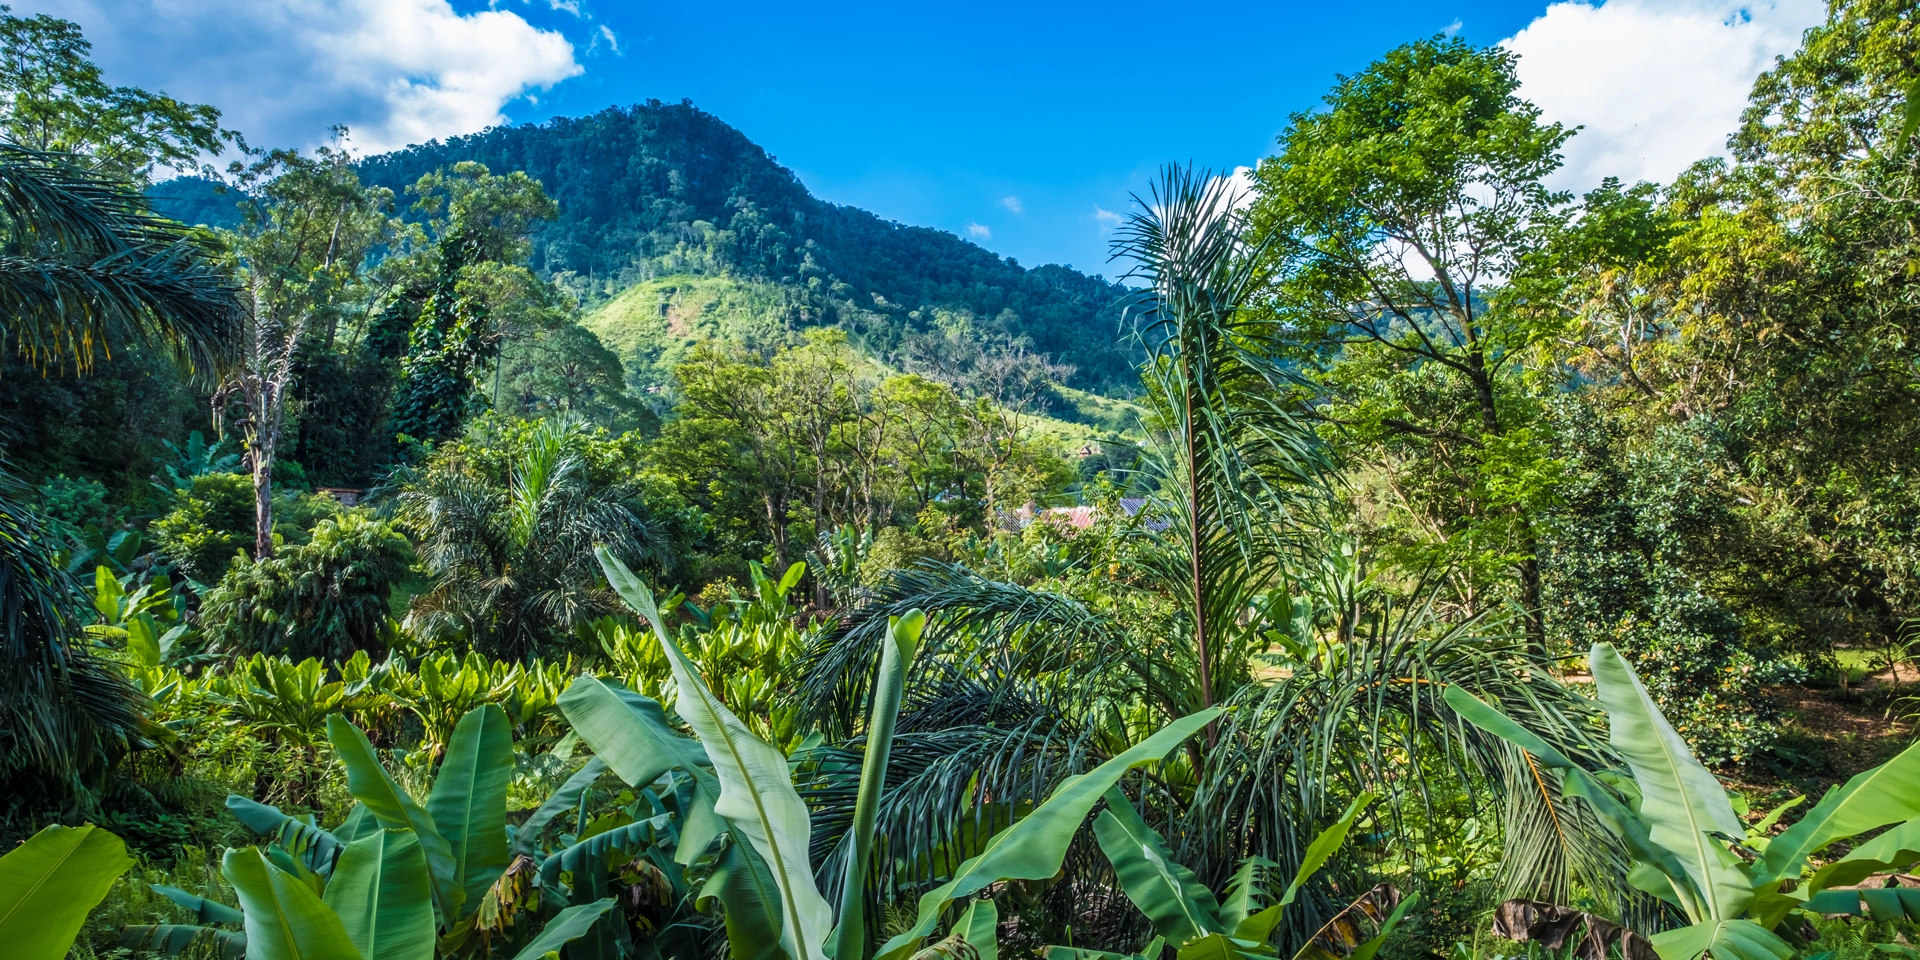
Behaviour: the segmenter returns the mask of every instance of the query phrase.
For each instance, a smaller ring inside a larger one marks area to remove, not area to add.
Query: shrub
[[[240,560],[208,595],[200,616],[209,640],[217,650],[244,653],[262,652],[301,658],[345,659],[357,650],[383,648],[382,633],[389,615],[388,599],[394,585],[405,573],[411,557],[411,546],[389,523],[351,512],[318,523],[308,543],[289,546],[265,561]]]
[[[173,508],[151,524],[149,531],[159,554],[199,584],[217,582],[233,561],[235,553],[250,546],[254,540],[255,514],[254,493],[250,477],[241,474],[213,473],[193,477],[189,486],[177,492]]]

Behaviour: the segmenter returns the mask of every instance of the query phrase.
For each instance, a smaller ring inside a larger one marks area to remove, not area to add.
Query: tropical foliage
[[[1920,933],[1920,755],[1906,711],[1916,617],[1911,253],[1916,39],[1903,8],[1847,2],[1757,83],[1731,159],[1703,161],[1670,185],[1605,183],[1579,197],[1547,188],[1573,136],[1520,97],[1515,55],[1442,36],[1395,48],[1289,122],[1251,180],[1168,166],[1114,234],[1126,284],[1003,260],[956,238],[819,202],[744,137],[690,106],[648,105],[359,157],[343,149],[253,151],[220,129],[215,109],[103,83],[75,26],[0,14],[0,293],[12,358],[0,366],[0,442],[22,479],[0,494],[0,939],[12,956],[512,960],[1383,957],[1779,960],[1908,952]],[[1792,703],[1858,731],[1830,740],[1780,717]],[[225,172],[193,166],[226,143],[242,158]]]

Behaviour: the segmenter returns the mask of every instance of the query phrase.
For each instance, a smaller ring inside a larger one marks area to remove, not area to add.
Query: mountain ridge
[[[532,266],[594,311],[638,284],[674,277],[728,277],[783,289],[778,320],[790,329],[837,324],[865,348],[882,357],[896,356],[905,337],[942,326],[967,323],[986,336],[1026,342],[1074,369],[1069,385],[1120,397],[1137,393],[1133,354],[1119,332],[1127,287],[1056,264],[1028,268],[945,231],[899,223],[812,196],[796,176],[741,132],[687,101],[669,105],[655,100],[587,115],[491,129],[366,158],[359,164],[363,180],[401,193],[421,175],[468,159],[497,171],[522,170],[542,182],[560,206],[560,217],[533,234]]]

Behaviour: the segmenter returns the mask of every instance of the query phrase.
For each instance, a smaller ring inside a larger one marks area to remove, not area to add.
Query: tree
[[[90,47],[77,24],[43,14],[23,19],[0,10],[0,138],[37,150],[69,153],[104,174],[117,179],[144,181],[156,165],[190,171],[199,166],[202,157],[219,153],[233,134],[218,127],[219,111],[210,106],[189,104],[136,88],[107,86],[98,67],[88,59]]]
[[[213,398],[216,425],[223,425],[230,409],[237,408],[255,495],[254,559],[263,560],[273,555],[272,471],[282,442],[298,353],[310,334],[330,331],[344,314],[371,300],[369,269],[372,252],[394,235],[395,227],[385,213],[392,199],[387,191],[361,185],[349,154],[322,146],[310,158],[293,151],[274,151],[234,173],[246,190],[245,224],[227,240],[244,282],[246,310],[242,362]]]
[[[555,217],[558,206],[523,171],[495,177],[480,163],[464,162],[423,177],[408,190],[419,197],[413,209],[426,215],[428,231],[437,236],[420,271],[432,279],[419,281],[411,295],[421,300],[402,362],[394,415],[394,431],[418,441],[441,441],[455,436],[471,412],[478,374],[492,361],[498,382],[498,350],[504,337],[531,334],[539,327],[553,327],[557,296],[526,268],[527,234],[535,223]]]
[[[643,491],[617,474],[617,463],[632,460],[631,448],[593,432],[574,418],[510,424],[507,433],[486,446],[458,442],[441,446],[421,469],[404,479],[395,504],[396,519],[417,538],[420,562],[433,578],[433,587],[415,598],[406,624],[423,635],[449,640],[498,658],[524,660],[565,642],[575,630],[617,608],[617,600],[600,585],[594,547],[603,546],[625,560],[657,569],[667,566],[667,538],[673,518],[656,516]]]
[[[210,648],[225,653],[244,655],[259,652],[296,659],[314,658],[342,662],[359,650],[381,651],[386,628],[391,618],[388,601],[393,587],[405,574],[413,553],[410,544],[389,524],[358,512],[320,522],[307,543],[291,546],[268,560],[243,562],[207,594],[200,616]]]
[[[1259,164],[1252,234],[1279,277],[1269,305],[1297,334],[1321,392],[1322,414],[1345,431],[1352,453],[1381,465],[1393,493],[1448,564],[1511,566],[1519,581],[1518,599],[1535,644],[1545,643],[1534,520],[1556,470],[1535,427],[1537,400],[1522,360],[1555,330],[1537,315],[1503,308],[1497,288],[1520,270],[1525,252],[1555,224],[1564,197],[1542,186],[1572,130],[1540,122],[1538,109],[1515,96],[1514,54],[1438,37],[1397,48],[1359,74],[1342,78],[1319,111],[1295,115],[1280,138],[1281,153]],[[1461,592],[1469,607],[1485,608],[1469,586]]]

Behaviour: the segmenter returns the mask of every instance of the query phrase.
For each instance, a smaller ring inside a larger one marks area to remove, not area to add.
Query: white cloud
[[[1116,212],[1107,210],[1095,205],[1092,218],[1098,225],[1100,233],[1104,234],[1118,228],[1123,221],[1122,215]]]
[[[1442,34],[1448,37],[1452,37],[1458,34],[1463,27],[1463,21],[1457,17],[1441,30]]]
[[[1725,138],[1734,131],[1754,79],[1778,57],[1797,49],[1803,31],[1826,18],[1823,0],[1755,0],[1746,4],[1724,0],[1607,0],[1601,6],[1572,0],[1557,3],[1502,45],[1519,54],[1520,95],[1541,107],[1546,119],[1586,127],[1566,145],[1566,166],[1550,181],[1554,187],[1579,190],[1595,187],[1603,177],[1667,182],[1697,159],[1725,153]]]
[[[601,24],[598,28],[597,35],[594,41],[594,47],[598,45],[599,41],[603,39],[615,55],[622,55],[616,34],[608,26]]]
[[[1214,181],[1227,180],[1227,199],[1234,210],[1243,210],[1251,206],[1255,199],[1253,169],[1248,166],[1236,166],[1231,173],[1225,177],[1215,176]]]
[[[1024,208],[1021,200],[1016,196],[1009,195],[1001,199],[1001,205],[1013,213],[1019,215],[1024,213]]]
[[[583,72],[570,42],[558,32],[537,29],[515,13],[489,9],[461,15],[445,0],[254,0],[248,3],[198,0],[22,0],[21,12],[45,12],[81,23],[110,82],[156,89],[189,101],[210,103],[223,110],[223,125],[240,130],[256,146],[311,145],[325,141],[330,125],[347,124],[356,152],[376,152],[430,139],[474,132],[505,121],[504,105]]]
[[[970,221],[966,226],[967,233],[972,237],[983,240],[991,239],[992,235],[991,229],[985,225]]]

